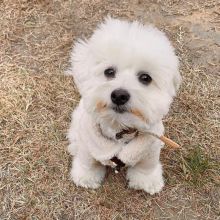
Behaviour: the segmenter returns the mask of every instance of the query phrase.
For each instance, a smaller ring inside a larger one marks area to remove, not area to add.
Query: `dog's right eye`
[[[115,77],[116,69],[112,67],[105,69],[104,73],[107,78],[114,78]]]

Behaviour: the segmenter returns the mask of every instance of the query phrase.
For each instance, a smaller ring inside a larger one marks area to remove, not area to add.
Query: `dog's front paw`
[[[132,188],[137,189],[141,189],[152,195],[161,191],[164,185],[164,181],[162,175],[162,169],[160,164],[158,164],[156,168],[150,172],[144,172],[144,170],[141,170],[135,167],[133,168],[128,169],[127,177],[129,181],[129,187]]]
[[[99,166],[85,167],[83,165],[79,164],[76,162],[75,161],[71,170],[71,178],[77,186],[82,186],[82,187],[95,189],[99,187],[105,175],[105,169],[103,166]]]

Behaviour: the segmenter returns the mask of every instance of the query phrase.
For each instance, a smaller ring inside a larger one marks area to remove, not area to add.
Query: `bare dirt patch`
[[[171,219],[219,219],[220,183],[219,175],[220,143],[219,139],[220,125],[220,88],[219,64],[220,52],[220,27],[219,2],[212,0],[190,0],[186,1],[176,0],[155,1],[145,0],[136,0],[108,1],[94,0],[89,1],[69,0],[46,1],[38,0],[0,1],[0,41],[1,45],[0,54],[0,210],[0,219],[158,219],[162,218]],[[78,188],[69,180],[70,155],[66,151],[67,142],[65,137],[70,121],[70,115],[73,109],[78,104],[79,96],[70,77],[62,75],[68,64],[69,53],[73,42],[79,37],[89,36],[94,28],[107,14],[120,18],[132,20],[137,19],[145,23],[153,23],[159,28],[165,31],[172,41],[181,60],[181,71],[183,78],[183,84],[180,92],[173,105],[169,116],[164,119],[167,135],[182,145],[182,151],[173,151],[165,148],[162,153],[161,158],[165,171],[166,187],[159,195],[151,196],[141,191],[135,191],[127,188],[124,173],[116,175],[109,171],[103,186],[96,191]]]

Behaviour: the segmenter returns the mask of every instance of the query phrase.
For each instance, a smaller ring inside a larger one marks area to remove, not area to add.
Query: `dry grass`
[[[124,0],[119,2],[109,0],[105,1],[97,0],[88,1],[70,0],[45,1],[41,0],[6,0],[0,2],[0,41],[1,45],[0,54],[0,201],[0,219],[135,219],[219,219],[220,182],[219,175],[220,144],[219,137],[220,88],[219,65],[219,13],[217,1],[202,0],[174,1],[146,1],[142,0],[134,1]],[[67,142],[65,136],[70,120],[71,111],[77,104],[79,97],[71,78],[62,75],[66,67],[70,49],[73,42],[77,37],[89,35],[96,24],[108,13],[118,17],[152,22],[165,31],[172,40],[181,59],[181,70],[184,81],[179,95],[174,102],[169,116],[165,119],[166,131],[167,135],[181,144],[183,148],[179,151],[163,150],[161,158],[165,169],[166,187],[160,195],[150,196],[143,192],[127,189],[123,173],[117,176],[109,171],[104,185],[96,191],[77,188],[68,178],[69,167],[71,158],[66,151]]]

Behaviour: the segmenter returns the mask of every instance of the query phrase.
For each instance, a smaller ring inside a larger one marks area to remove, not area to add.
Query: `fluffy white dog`
[[[161,141],[146,132],[151,132],[160,136],[165,131],[161,120],[166,114],[179,86],[181,79],[178,68],[178,59],[166,35],[153,26],[146,26],[136,22],[130,22],[107,18],[95,31],[89,40],[81,40],[76,43],[71,54],[71,67],[69,72],[73,77],[81,95],[81,99],[79,104],[72,114],[72,120],[68,135],[70,143],[68,150],[74,156],[71,171],[71,177],[76,185],[91,188],[98,188],[105,177],[105,165],[110,165],[118,167],[122,164],[128,166],[127,177],[131,188],[142,189],[151,194],[159,192],[164,185],[162,174],[162,167],[159,161],[160,151],[163,145]]]

